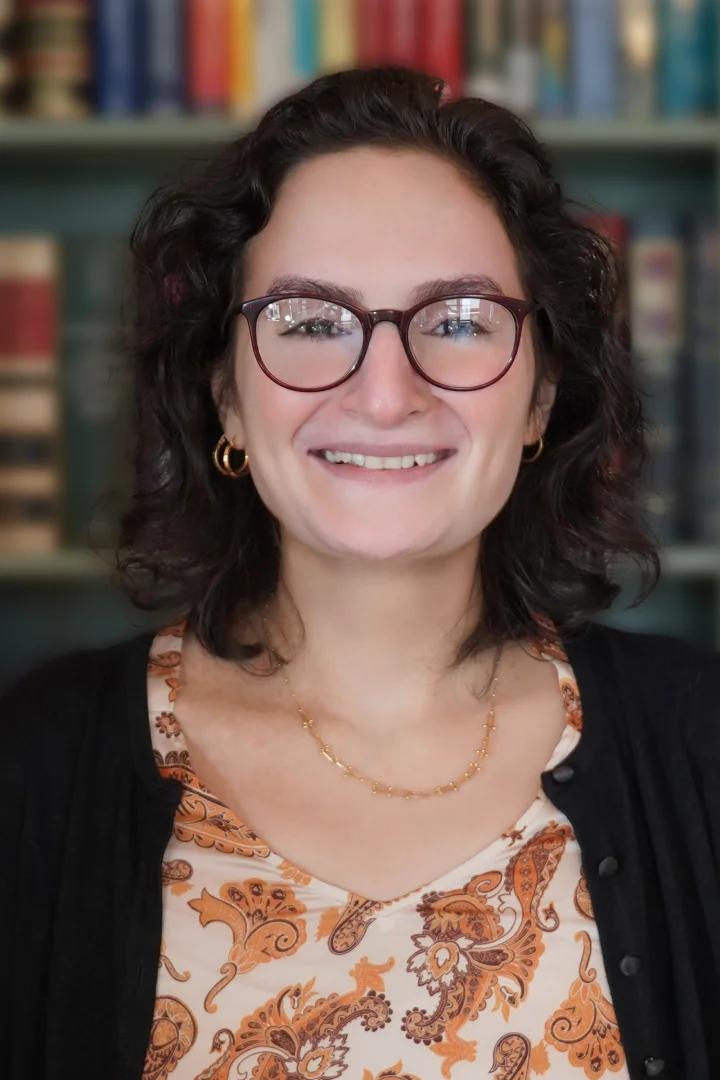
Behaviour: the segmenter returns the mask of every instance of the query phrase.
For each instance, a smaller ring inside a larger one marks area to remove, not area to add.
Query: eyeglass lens
[[[492,381],[506,368],[514,352],[516,329],[513,314],[498,302],[478,297],[453,297],[434,301],[417,311],[410,324],[408,336],[412,355],[422,370],[433,379],[449,386],[464,388],[476,387]],[[263,364],[281,382],[302,389],[318,389],[336,382],[349,372],[362,351],[363,333],[360,321],[350,310],[329,300],[301,297],[289,297],[268,304],[259,314],[256,326],[257,345]]]

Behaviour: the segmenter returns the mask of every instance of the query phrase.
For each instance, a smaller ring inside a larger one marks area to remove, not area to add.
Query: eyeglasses
[[[525,316],[540,306],[531,301],[494,294],[443,296],[426,300],[406,310],[390,309],[368,310],[345,303],[340,304],[323,295],[307,292],[299,295],[271,294],[245,301],[229,310],[227,320],[241,312],[248,322],[254,355],[261,369],[272,380],[285,388],[306,392],[329,390],[350,378],[363,362],[374,325],[385,320],[397,325],[410,364],[427,382],[446,390],[478,390],[493,384],[508,372],[518,351]]]

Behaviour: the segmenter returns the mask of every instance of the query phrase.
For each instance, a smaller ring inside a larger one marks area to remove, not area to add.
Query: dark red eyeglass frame
[[[424,300],[408,309],[380,309],[370,310],[333,298],[321,293],[307,290],[295,293],[276,293],[248,300],[231,308],[227,314],[225,326],[234,315],[240,313],[245,317],[248,324],[255,359],[267,377],[280,386],[300,392],[317,392],[331,389],[348,380],[359,368],[366,354],[372,330],[377,323],[384,321],[392,322],[398,327],[408,360],[413,368],[428,382],[442,389],[464,391],[481,389],[494,384],[504,376],[513,364],[519,348],[524,320],[529,313],[540,309],[541,305],[532,301],[509,297],[504,294],[484,293],[439,294]],[[515,326],[515,339],[511,357],[501,372],[490,381],[472,387],[451,386],[433,379],[423,371],[411,353],[408,337],[409,325],[417,311],[435,302],[463,298],[473,298],[491,300],[506,308],[512,314]],[[263,363],[257,344],[256,329],[257,318],[262,310],[271,303],[296,298],[316,299],[342,307],[354,314],[362,326],[364,338],[360,354],[348,372],[341,378],[332,383],[319,387],[297,387],[284,382],[272,374]]]

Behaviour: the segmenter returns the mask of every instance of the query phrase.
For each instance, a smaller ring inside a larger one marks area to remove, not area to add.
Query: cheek
[[[463,412],[468,433],[474,442],[479,442],[491,449],[497,447],[512,448],[517,442],[521,442],[525,428],[530,391],[526,378],[519,371],[519,377],[513,377],[514,371],[512,367],[505,377],[489,387],[469,394]]]

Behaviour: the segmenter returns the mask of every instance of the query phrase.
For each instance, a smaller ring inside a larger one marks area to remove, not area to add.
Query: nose
[[[345,406],[355,411],[373,416],[376,422],[390,425],[397,423],[400,417],[410,412],[426,409],[433,388],[412,366],[401,339],[399,325],[400,313],[388,308],[371,312],[372,326],[366,352],[360,367],[340,389],[345,388]],[[377,325],[384,322],[395,323],[394,327]]]

